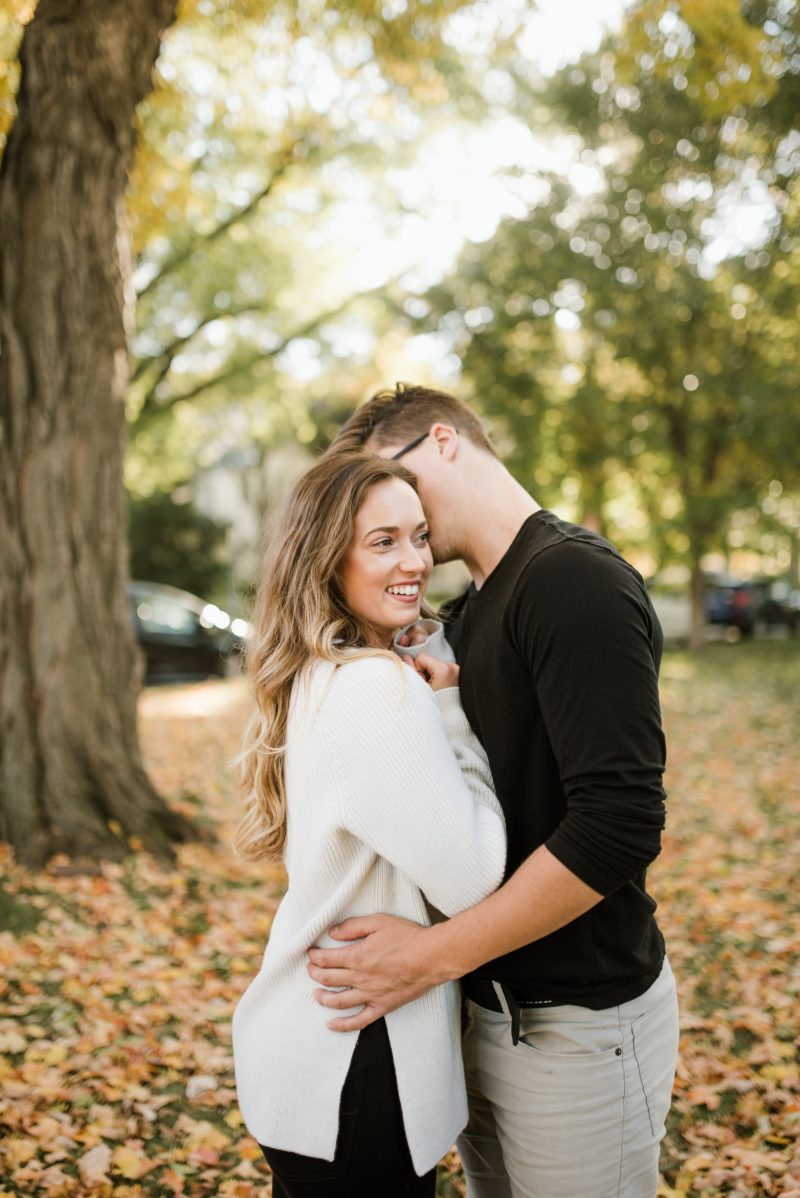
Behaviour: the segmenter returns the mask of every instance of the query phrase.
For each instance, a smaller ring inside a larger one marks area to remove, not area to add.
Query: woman
[[[261,970],[236,1007],[233,1030],[237,1091],[244,1119],[274,1171],[276,1196],[434,1195],[436,1165],[467,1120],[461,1057],[458,990],[452,985],[438,987],[358,1034],[331,1032],[306,970],[306,952],[313,944],[331,944],[326,931],[347,916],[382,910],[428,924],[428,904],[449,916],[481,900],[501,882],[505,859],[505,831],[485,758],[461,710],[453,664],[437,669],[431,686],[390,652],[396,630],[418,618],[432,564],[428,530],[412,474],[398,463],[374,457],[331,457],[319,461],[297,484],[272,543],[257,601],[255,644],[248,663],[257,704],[242,753],[246,811],[235,844],[246,859],[284,859],[290,884],[273,923]]]

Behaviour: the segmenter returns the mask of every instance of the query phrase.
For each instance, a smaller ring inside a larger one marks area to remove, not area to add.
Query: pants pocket
[[[540,1055],[557,1059],[565,1058],[568,1063],[571,1058],[608,1058],[622,1055],[622,1037],[615,1007],[599,1012],[562,1006],[533,1012],[523,1012],[520,1024],[520,1044]]]
[[[659,1139],[665,1134],[665,1122],[671,1103],[679,1035],[677,1000],[674,991],[660,1003],[633,1022],[631,1029],[633,1052],[646,1105],[652,1134]]]

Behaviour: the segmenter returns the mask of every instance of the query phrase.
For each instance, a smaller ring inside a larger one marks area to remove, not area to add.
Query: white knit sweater
[[[340,667],[319,660],[295,683],[289,715],[285,771],[288,816],[285,860],[290,884],[275,916],[262,967],[238,1003],[232,1024],[238,1101],[248,1130],[262,1144],[332,1161],[335,1155],[340,1097],[358,1034],[330,1031],[326,1023],[337,1014],[313,1001],[316,984],[306,973],[307,951],[311,945],[334,946],[326,930],[346,917],[384,912],[429,924],[426,901],[448,917],[488,896],[501,882],[505,860],[505,829],[486,758],[461,709],[457,687],[435,693],[408,667],[387,658],[360,656]],[[467,1108],[460,1045],[459,997],[456,985],[446,983],[386,1016],[408,1144],[415,1169],[422,1176],[445,1154],[466,1122]]]

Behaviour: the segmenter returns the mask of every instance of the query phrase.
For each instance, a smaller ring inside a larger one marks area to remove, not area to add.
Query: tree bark
[[[0,561],[0,832],[23,862],[39,867],[56,851],[88,858],[117,858],[140,846],[170,858],[172,841],[189,837],[192,825],[165,806],[143,770],[137,741],[136,700],[141,678],[140,657],[128,622],[126,522],[122,470],[125,437],[124,398],[128,376],[129,256],[121,206],[134,146],[134,108],[149,90],[162,35],[175,16],[176,0],[41,0],[23,38],[18,113],[0,170]]]
[[[704,647],[705,639],[704,578],[699,559],[692,561],[690,579],[691,614],[689,648],[692,652],[698,652]]]

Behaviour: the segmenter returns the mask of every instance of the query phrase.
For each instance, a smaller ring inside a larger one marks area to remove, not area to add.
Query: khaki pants
[[[469,1001],[464,1041],[464,1056],[470,1111],[469,1124],[457,1143],[468,1181],[468,1198],[654,1198],[657,1189],[659,1148],[671,1099],[679,1034],[675,980],[666,960],[659,978],[642,996],[619,1006],[597,1011],[571,1005],[523,1010],[519,1044],[513,1046],[508,1013],[494,1013]]]

